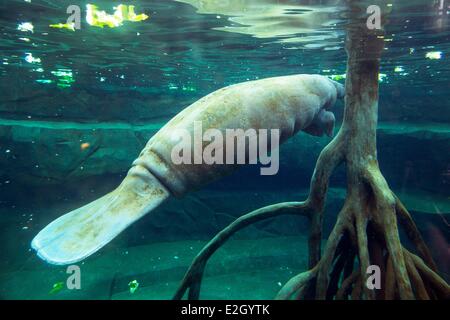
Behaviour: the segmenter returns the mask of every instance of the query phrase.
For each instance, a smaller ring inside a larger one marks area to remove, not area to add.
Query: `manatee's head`
[[[332,111],[330,111],[337,101],[343,99],[345,95],[345,89],[343,85],[335,81],[323,76],[317,76],[315,91],[316,94],[323,98],[323,103],[309,126],[302,130],[305,132],[315,136],[322,136],[325,134],[331,138],[333,135],[335,123],[335,117]]]

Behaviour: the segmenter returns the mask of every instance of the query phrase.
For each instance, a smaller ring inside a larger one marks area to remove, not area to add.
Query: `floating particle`
[[[398,72],[397,73],[405,71],[403,70],[405,69],[401,66],[397,66],[396,68],[395,66],[394,72]]]
[[[174,259],[177,260],[180,258],[178,256],[174,256]]]
[[[72,77],[72,71],[69,69],[59,69],[56,71],[51,71],[51,73],[58,77]]]
[[[73,31],[75,31],[75,23],[71,22],[73,23],[66,23],[50,24],[49,27],[54,28],[63,29],[67,29]]]
[[[63,68],[61,68],[55,71],[50,72],[58,78],[57,82],[57,86],[60,88],[66,88],[70,87],[73,82],[74,82],[72,70]]]
[[[24,23],[19,23],[17,30],[24,32],[29,32],[33,33],[34,31],[34,27],[32,23],[30,22],[22,22]]]
[[[112,28],[121,26],[123,23],[123,21],[130,21],[134,22],[141,21],[145,20],[149,18],[146,14],[135,14],[133,5],[125,5],[121,4],[116,7],[114,7],[115,11],[112,15],[98,9],[98,7],[92,4],[87,4],[86,20],[89,25],[103,28],[105,26]]]
[[[333,80],[338,81],[345,79],[346,79],[346,74],[342,74],[338,75],[332,75],[328,76]]]
[[[139,285],[139,282],[136,280],[132,280],[134,281],[129,282],[128,287],[129,285],[129,290],[131,294],[136,293],[134,292],[138,289]]]
[[[90,143],[86,142],[85,142],[81,144],[80,147],[81,150],[85,150],[90,147]]]
[[[325,51],[329,51],[338,50],[342,48],[343,47],[336,46],[334,47],[326,47],[322,49]]]
[[[346,74],[341,74],[339,75],[330,75],[329,77],[333,80],[338,81],[346,79]],[[379,81],[382,82],[387,78],[387,75],[382,73],[380,73],[379,76]]]
[[[53,82],[53,81],[49,79],[38,79],[34,81],[38,82],[36,83],[49,84]],[[34,143],[33,141],[32,143]]]
[[[33,57],[32,53],[26,53],[25,58],[24,58],[26,62],[31,63],[39,63],[42,61],[40,60],[42,59]]]
[[[53,286],[51,290],[50,289],[49,294],[55,294],[61,291],[64,287],[64,282],[58,282],[54,284],[53,285]]]
[[[190,86],[183,86],[182,89],[182,91],[186,91],[193,92],[197,90],[193,87],[191,86]],[[247,80],[249,80],[248,78]]]
[[[429,59],[433,60],[437,60],[442,58],[442,52],[440,51],[430,51],[432,52],[427,52],[426,54],[426,58]]]
[[[387,79],[387,75],[382,73],[380,73],[379,76],[379,82],[384,82],[385,79]]]

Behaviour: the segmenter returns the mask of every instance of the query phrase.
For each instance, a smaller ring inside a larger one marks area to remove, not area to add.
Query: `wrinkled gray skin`
[[[210,128],[225,129],[280,129],[280,144],[301,130],[316,136],[321,136],[325,134],[332,137],[335,121],[334,114],[330,111],[338,98],[344,98],[344,86],[326,77],[318,75],[295,75],[290,76],[277,77],[241,83],[223,88],[208,95],[186,108],[171,120],[155,135],[151,138],[133,165],[140,165],[145,167],[154,175],[175,195],[182,195],[187,192],[198,188],[211,181],[228,174],[236,169],[237,165],[214,165],[202,164],[175,165],[171,160],[171,151],[175,143],[173,135],[176,129],[185,129],[193,135],[193,129],[194,121],[201,121],[203,128],[203,132]]]
[[[317,75],[295,75],[290,76],[270,78],[233,85],[214,92],[199,100],[182,111],[153,136],[133,164],[126,177],[116,189],[102,197],[82,207],[69,212],[49,224],[34,238],[31,245],[42,259],[53,264],[70,264],[82,260],[100,249],[131,224],[156,208],[171,195],[181,196],[229,173],[236,169],[238,165],[174,164],[171,158],[171,151],[178,142],[174,140],[173,134],[176,129],[185,129],[193,136],[194,121],[202,121],[203,132],[211,128],[222,130],[229,129],[280,129],[280,144],[300,130],[319,136],[325,134],[332,135],[335,121],[334,116],[330,109],[338,99],[344,96],[343,86],[325,77]]]

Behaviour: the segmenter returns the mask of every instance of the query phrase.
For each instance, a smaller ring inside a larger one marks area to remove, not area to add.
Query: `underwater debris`
[[[66,88],[71,87],[72,83],[75,82],[72,71],[71,69],[66,69],[62,68],[55,71],[51,71],[51,73],[57,77],[57,86],[60,88]]]
[[[108,14],[104,11],[100,11],[96,5],[91,4],[87,4],[86,20],[89,25],[103,28],[105,26],[112,28],[121,26],[124,21],[129,21],[136,22],[145,20],[149,18],[149,16],[143,13],[137,15],[134,11],[134,5],[125,5],[121,4],[114,8],[115,10],[114,14]]]
[[[53,286],[51,290],[50,289],[49,294],[55,294],[61,291],[64,287],[64,282],[58,282],[54,284],[53,285]]]
[[[24,23],[19,23],[17,30],[24,32],[29,32],[33,33],[34,31],[34,27],[32,23],[30,22],[22,22]]]
[[[440,51],[433,51],[431,52],[427,52],[425,57],[428,59],[433,60],[438,60],[442,58],[442,52]]]
[[[81,142],[80,148],[81,150],[85,150],[90,147],[90,143],[86,142],[82,143]]]
[[[331,79],[335,81],[340,81],[346,79],[346,74],[342,74],[338,75],[333,75],[327,76]],[[381,73],[379,75],[379,81],[380,83],[385,81],[386,78],[387,80],[387,74]]]
[[[53,81],[49,79],[39,79],[35,80],[35,82],[44,84],[48,84],[53,83]]]
[[[32,53],[27,52],[26,54],[25,52],[25,58],[24,58],[26,62],[31,63],[40,63],[42,59],[33,57]]]
[[[401,66],[397,66],[394,68],[394,72],[399,74],[401,76],[405,76],[409,75],[409,73],[404,71],[406,70]]]
[[[49,27],[54,28],[63,29],[67,29],[73,31],[75,31],[75,23],[59,23],[57,24],[50,24]]]
[[[136,280],[132,280],[134,281],[129,282],[128,287],[129,285],[129,289],[131,294],[136,293],[134,292],[138,289],[139,285],[139,282]]]
[[[344,80],[346,78],[346,74],[343,74],[339,75],[332,75],[328,76],[333,80],[338,81]]]
[[[385,79],[387,79],[387,74],[381,73],[379,73],[379,82],[384,82]]]
[[[195,92],[196,90],[194,87],[190,86],[183,86],[182,88],[182,92],[183,91]]]

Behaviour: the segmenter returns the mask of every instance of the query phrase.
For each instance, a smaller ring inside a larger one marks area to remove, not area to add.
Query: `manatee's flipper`
[[[335,117],[333,113],[324,109],[322,109],[316,116],[312,122],[307,128],[302,130],[314,136],[322,136],[325,134],[330,137],[334,136],[333,135],[335,123]]]
[[[60,265],[75,263],[89,256],[104,246],[131,224],[161,204],[169,195],[168,190],[152,175],[144,167],[134,166],[119,187],[110,193],[84,206],[62,216],[49,224],[33,239],[32,246],[40,257],[50,263]]]

